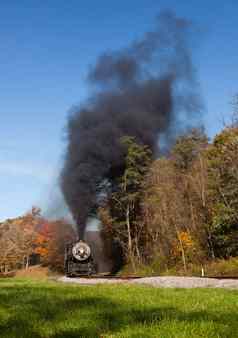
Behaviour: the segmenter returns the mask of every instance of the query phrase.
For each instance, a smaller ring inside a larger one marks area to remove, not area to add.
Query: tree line
[[[41,264],[48,266],[54,270],[63,271],[64,261],[64,251],[66,243],[73,240],[75,236],[74,228],[63,219],[54,221],[50,221],[41,216],[41,210],[34,206],[31,211],[20,217],[13,219],[8,219],[0,224],[0,273],[5,273],[19,269],[27,269],[30,265]]]
[[[203,128],[190,129],[183,135],[179,136],[167,155],[153,161],[150,150],[146,146],[137,144],[135,139],[130,137],[123,137],[122,142],[127,148],[124,174],[118,180],[117,188],[99,209],[98,213],[103,225],[102,233],[106,241],[109,254],[113,255],[112,243],[116,243],[122,248],[124,263],[130,266],[134,272],[141,266],[153,265],[156,261],[160,271],[167,270],[175,266],[181,266],[185,274],[191,265],[201,266],[206,262],[219,258],[225,259],[238,256],[238,125],[235,120],[230,127],[225,127],[210,143]]]
[[[101,234],[104,243],[105,255],[114,263],[116,272],[124,266],[136,272],[142,267],[151,267],[156,266],[156,272],[162,272],[175,267],[180,267],[185,274],[193,266],[202,266],[206,262],[238,256],[238,119],[234,118],[231,124],[227,126],[210,142],[203,128],[193,128],[178,137],[167,154],[154,159],[151,150],[145,145],[139,144],[135,138],[126,135],[121,139],[121,143],[125,150],[125,163],[123,174],[113,182],[113,188],[100,199],[100,205],[97,210],[97,216],[101,221]],[[39,208],[33,207],[31,211],[23,216],[0,223],[0,273],[19,268],[27,268],[31,264],[41,263],[57,270],[63,270],[65,244],[75,239],[76,235],[73,227],[64,220],[49,221],[42,216]],[[238,104],[235,104],[236,113]]]

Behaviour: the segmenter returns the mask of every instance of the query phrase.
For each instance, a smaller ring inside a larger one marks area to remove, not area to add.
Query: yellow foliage
[[[188,231],[182,231],[178,233],[178,238],[176,242],[174,242],[174,244],[172,248],[171,253],[174,258],[180,257],[182,253],[182,251],[183,249],[185,254],[190,254],[195,248],[195,243],[192,238]]]

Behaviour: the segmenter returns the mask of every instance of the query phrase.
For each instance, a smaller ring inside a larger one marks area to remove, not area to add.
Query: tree
[[[62,219],[54,221],[43,220],[38,230],[38,233],[35,242],[35,250],[34,252],[40,255],[41,263],[48,266],[54,270],[62,271],[64,264],[64,257],[65,247],[67,243],[73,241],[76,236],[75,232],[73,228],[69,223]]]
[[[161,261],[166,262],[166,266],[176,263],[177,258],[181,257],[181,261],[186,272],[188,263],[195,262],[204,259],[205,252],[208,251],[207,244],[206,224],[207,216],[207,168],[203,153],[208,145],[208,140],[202,129],[192,129],[186,134],[179,137],[171,151],[170,156],[158,159],[153,164],[147,178],[144,201],[144,220],[147,224],[156,255],[159,256]]]
[[[184,180],[181,180],[173,163],[170,159],[162,158],[153,163],[153,165],[147,177],[143,206],[144,212],[144,221],[147,225],[148,232],[150,235],[150,246],[153,250],[153,256],[157,258],[166,268],[178,262],[178,258],[182,262],[185,273],[187,269],[187,265],[191,260],[191,254],[194,250],[196,243],[193,238],[193,233],[191,227],[191,221],[189,213],[189,209],[185,207],[187,205],[186,196],[186,185]],[[188,241],[184,240],[188,238],[191,245],[187,245]]]
[[[238,127],[231,127],[223,130],[220,134],[216,136],[213,143],[209,148],[206,155],[208,163],[208,181],[210,208],[210,226],[212,233],[212,238],[214,245],[215,255],[219,257],[226,257],[238,255],[238,156]]]
[[[151,163],[151,152],[147,146],[136,143],[135,138],[126,136],[121,139],[121,143],[125,151],[125,169],[123,175],[117,179],[116,186],[116,190],[111,195],[108,205],[110,205],[111,223],[112,224],[111,233],[112,237],[120,242],[122,248],[127,262],[130,262],[134,270],[135,268],[135,256],[139,260],[141,257],[140,249],[143,236],[143,228],[139,220],[139,216],[141,215],[141,200],[143,193],[143,185],[144,177],[148,170],[148,168]]]
[[[201,150],[206,148],[208,144],[208,139],[205,133],[203,128],[193,128],[183,135],[179,136],[176,141],[172,149],[171,153],[175,164],[177,168],[181,170],[185,170],[189,169],[193,162],[197,157]]]
[[[33,207],[31,211],[20,217],[8,220],[0,224],[0,272],[4,270],[4,272],[21,268],[27,269],[38,257],[38,261],[57,270],[62,270],[64,262],[64,254],[65,244],[75,238],[75,233],[71,225],[63,220],[49,221],[45,219],[41,216],[39,208]]]
[[[0,231],[0,262],[3,270],[10,269],[14,269],[18,267],[23,267],[27,269],[30,263],[30,259],[34,252],[34,241],[36,237],[38,223],[40,219],[40,215],[39,210],[36,214],[33,211],[28,213],[23,216],[13,219],[8,220],[1,224]]]
[[[0,272],[6,272],[15,268],[19,262],[22,264],[22,259],[18,244],[18,234],[15,227],[13,227],[11,220],[7,220],[6,222],[0,224]]]

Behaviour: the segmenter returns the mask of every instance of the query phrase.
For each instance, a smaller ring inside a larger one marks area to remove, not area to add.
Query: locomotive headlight
[[[72,249],[72,253],[75,258],[80,261],[83,261],[89,258],[91,254],[91,252],[90,248],[85,242],[81,241],[79,241],[74,245]]]

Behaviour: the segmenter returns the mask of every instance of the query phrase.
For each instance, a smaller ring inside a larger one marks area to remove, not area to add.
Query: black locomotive
[[[66,276],[72,277],[83,276],[89,276],[93,275],[97,273],[97,265],[93,256],[92,250],[91,249],[89,245],[85,242],[81,240],[80,240],[75,243],[71,243],[67,245],[66,244],[65,255],[65,272]]]

